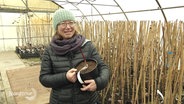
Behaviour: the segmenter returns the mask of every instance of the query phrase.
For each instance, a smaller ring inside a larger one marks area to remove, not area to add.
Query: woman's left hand
[[[96,84],[94,80],[95,79],[90,79],[92,80],[85,80],[84,83],[86,83],[82,85],[81,91],[95,91],[97,88]]]

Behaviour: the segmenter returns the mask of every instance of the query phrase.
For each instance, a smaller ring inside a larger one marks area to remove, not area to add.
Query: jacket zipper
[[[74,67],[72,61],[72,60],[74,56],[73,52],[69,51],[68,53],[68,57],[70,65],[70,68],[73,68]],[[74,98],[76,97],[72,94],[72,104],[75,104]],[[74,91],[74,87],[75,87],[73,83],[72,92],[71,93],[75,92]]]

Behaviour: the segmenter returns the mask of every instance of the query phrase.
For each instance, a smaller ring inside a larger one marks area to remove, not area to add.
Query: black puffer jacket
[[[65,55],[61,56],[57,56],[52,50],[50,46],[46,48],[44,53],[42,57],[41,69],[40,74],[40,81],[43,86],[47,87],[52,88],[51,94],[50,97],[50,104],[97,104],[95,103],[99,101],[99,94],[96,92],[106,87],[107,84],[109,80],[110,72],[108,67],[104,63],[98,53],[96,49],[93,45],[91,41],[88,41],[81,47],[82,51],[86,58],[91,58],[97,60],[98,65],[97,67],[99,72],[97,78],[95,78],[95,81],[97,85],[97,91],[93,92],[85,91],[80,91],[81,85],[79,82],[73,83],[69,82],[66,77],[66,72],[70,69],[76,66],[83,58],[81,53],[80,50],[74,52],[70,52]]]

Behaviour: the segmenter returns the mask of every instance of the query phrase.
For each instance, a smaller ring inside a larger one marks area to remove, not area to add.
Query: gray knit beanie
[[[61,22],[68,20],[70,20],[75,21],[75,17],[72,12],[68,11],[70,10],[62,9],[63,8],[56,10],[53,16],[53,27],[56,31],[57,27],[57,25]]]

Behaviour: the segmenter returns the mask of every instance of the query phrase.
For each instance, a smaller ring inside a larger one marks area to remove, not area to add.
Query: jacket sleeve
[[[103,61],[101,57],[97,51],[93,44],[91,44],[91,50],[92,48],[91,52],[92,50],[91,57],[97,60],[98,64],[97,69],[98,67],[99,75],[96,79],[95,77],[95,81],[97,85],[97,91],[100,90],[104,89],[107,85],[109,81],[110,77],[110,73],[111,73],[109,68]]]
[[[53,88],[57,88],[61,87],[65,85],[68,85],[70,83],[67,79],[66,77],[66,73],[56,73],[54,74],[51,60],[49,52],[49,48],[46,48],[43,54],[41,63],[41,67],[39,79],[41,84],[46,87]]]

